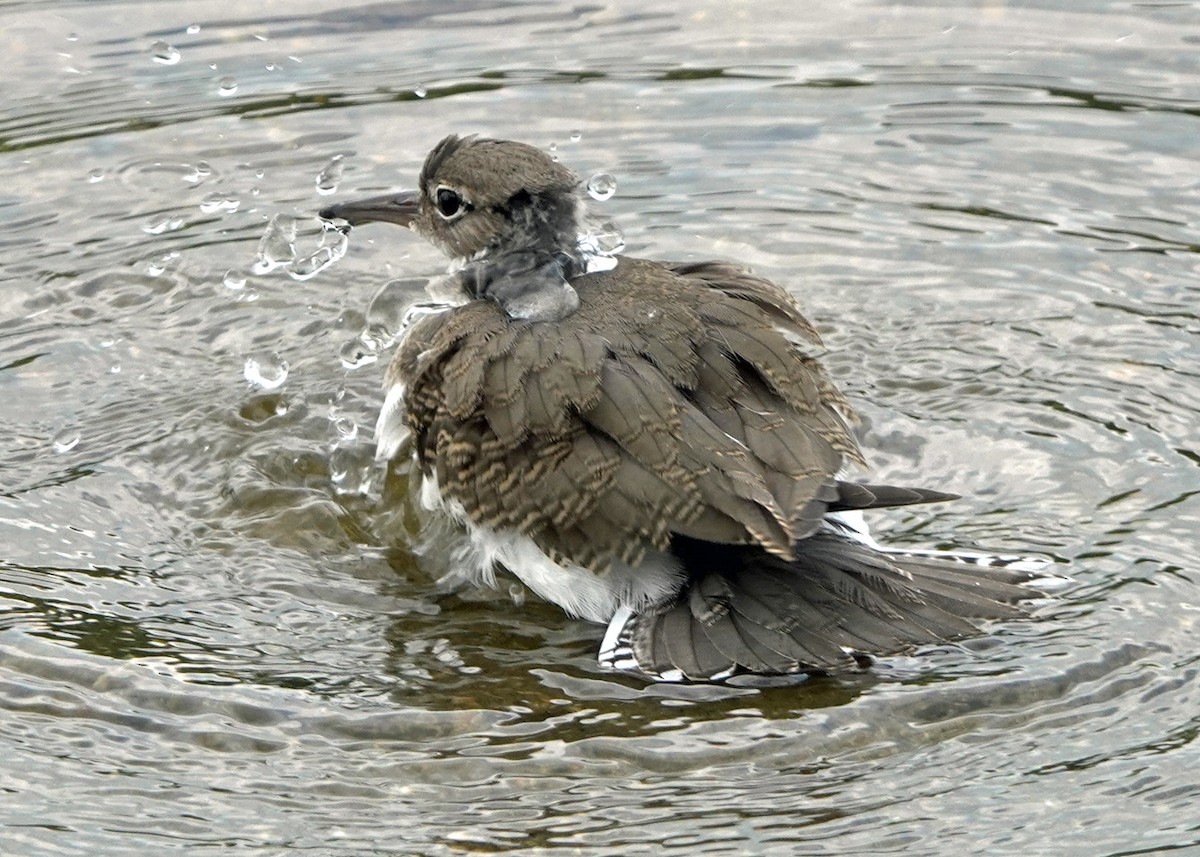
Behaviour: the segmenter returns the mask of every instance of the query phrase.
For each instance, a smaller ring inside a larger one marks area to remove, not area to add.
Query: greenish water
[[[1200,17],[1195,3],[709,3],[407,2],[358,5],[57,1],[0,6],[6,92],[0,123],[0,855],[168,853],[375,854],[1114,855],[1200,852],[1199,695],[1200,643],[1200,258],[1197,254]],[[647,685],[601,672],[593,661],[600,631],[520,593],[441,592],[436,549],[416,558],[404,483],[370,466],[384,361],[363,360],[363,329],[399,313],[444,262],[407,232],[356,230],[347,257],[306,280],[253,268],[269,219],[298,217],[301,253],[317,248],[316,210],[332,198],[411,184],[428,147],[450,132],[482,132],[547,146],[582,175],[611,172],[619,190],[594,210],[621,224],[631,253],[671,259],[732,258],[788,286],[821,327],[832,372],[859,412],[873,478],[958,491],[959,503],[875,516],[896,543],[1038,550],[1068,564],[1078,586],[1025,622],[997,624],[979,639],[884,661],[864,675],[767,690]]]

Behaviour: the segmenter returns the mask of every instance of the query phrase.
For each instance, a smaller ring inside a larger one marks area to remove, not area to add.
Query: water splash
[[[329,464],[331,481],[335,492],[342,495],[367,495],[371,487],[371,477],[374,466],[374,457],[369,447],[351,442],[350,446],[335,446],[330,456]]]
[[[339,442],[349,442],[356,439],[359,431],[357,422],[353,419],[347,416],[341,416],[333,419],[333,425],[338,437]]]
[[[183,226],[184,218],[174,215],[167,216],[153,219],[142,226],[142,231],[151,235],[158,235],[177,230]]]
[[[297,234],[298,218],[289,215],[277,214],[272,216],[257,248],[256,259],[252,269],[254,274],[261,275],[292,263],[296,257],[295,239]]]
[[[319,243],[311,250],[297,250],[298,229],[301,219],[291,215],[277,214],[272,216],[259,243],[251,273],[258,275],[263,275],[282,268],[293,279],[306,281],[342,258],[348,249],[348,231],[325,226],[321,229]],[[306,232],[306,241],[311,240],[313,230]]]
[[[295,260],[290,265],[284,266],[288,274],[294,279],[303,281],[309,279],[344,257],[348,248],[348,234],[344,231],[330,228],[323,231],[320,245],[309,255]]]
[[[577,249],[584,262],[585,270],[589,273],[613,269],[617,263],[615,256],[625,248],[625,241],[622,231],[611,221],[589,223],[588,231],[577,237]]]
[[[163,40],[157,40],[150,46],[150,52],[152,60],[157,63],[165,65],[173,65],[178,63],[181,58],[181,54],[177,49],[167,42]]]
[[[385,350],[392,346],[404,328],[407,313],[412,304],[415,295],[419,295],[426,286],[425,282],[419,279],[408,278],[389,281],[382,286],[371,299],[366,311],[365,326],[360,338],[365,344],[376,352]]]
[[[354,338],[343,345],[339,352],[339,358],[344,368],[351,370],[373,363],[378,360],[378,355],[375,350],[360,338]]]
[[[240,200],[232,196],[218,192],[213,192],[204,197],[200,204],[200,208],[201,212],[208,214],[220,212],[236,212],[240,206]]]
[[[260,390],[269,391],[277,389],[283,385],[287,379],[289,371],[289,364],[275,353],[264,355],[247,357],[244,366],[244,377],[252,386]]]
[[[344,155],[339,154],[332,157],[328,164],[319,172],[315,180],[315,184],[318,194],[327,195],[335,193],[342,178],[344,166]]]
[[[198,184],[213,174],[213,168],[207,162],[201,161],[194,165],[184,165],[187,171],[181,176],[182,180],[191,184]]]
[[[56,434],[52,441],[52,447],[54,452],[58,454],[63,454],[75,448],[81,440],[81,435],[78,430],[70,429],[66,429]]]
[[[618,187],[615,177],[607,173],[596,173],[589,178],[586,186],[588,194],[597,201],[606,201],[614,196]]]
[[[178,251],[171,251],[147,263],[146,272],[153,277],[158,277],[162,275],[167,271],[171,264],[177,260],[180,255]]]

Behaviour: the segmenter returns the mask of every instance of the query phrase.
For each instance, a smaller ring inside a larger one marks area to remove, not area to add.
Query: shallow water
[[[138,855],[172,850],[323,854],[1065,854],[1199,853],[1200,466],[1200,267],[1196,234],[1200,21],[1195,3],[726,3],[617,5],[548,3],[263,4],[244,14],[223,3],[58,3],[9,3],[0,13],[6,94],[0,133],[0,854]],[[356,229],[345,258],[303,280],[255,263],[271,218],[296,218],[298,254],[318,250],[316,210],[330,199],[411,184],[427,149],[446,133],[478,131],[548,146],[583,175],[612,173],[618,192],[593,210],[621,224],[631,253],[676,259],[732,257],[789,286],[823,330],[831,369],[859,412],[873,477],[962,492],[958,504],[875,516],[894,542],[1046,552],[1078,581],[1030,622],[998,623],[979,639],[882,661],[868,674],[773,689],[654,686],[600,672],[593,659],[599,631],[519,593],[440,592],[436,550],[417,559],[403,481],[370,466],[384,360],[378,341],[444,263],[407,232]]]

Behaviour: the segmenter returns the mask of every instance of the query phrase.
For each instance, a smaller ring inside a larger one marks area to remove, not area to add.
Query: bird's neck
[[[583,206],[576,194],[552,193],[534,195],[523,192],[510,200],[507,211],[508,227],[491,246],[484,251],[483,257],[497,258],[512,254],[535,254],[551,256],[564,255],[575,256],[583,217]]]

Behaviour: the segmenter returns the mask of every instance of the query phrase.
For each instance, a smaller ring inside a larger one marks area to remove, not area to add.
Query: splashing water
[[[310,255],[297,259],[285,267],[288,274],[294,279],[303,281],[309,279],[344,257],[348,248],[348,236],[345,231],[329,228],[323,231],[320,245]]]
[[[213,169],[207,162],[202,161],[194,165],[186,165],[190,171],[182,176],[182,180],[191,184],[198,184],[207,178],[212,175]]]
[[[331,482],[336,493],[343,495],[364,495],[369,493],[371,485],[371,476],[374,465],[374,457],[369,447],[356,444],[336,447],[331,454],[329,462]]]
[[[173,65],[179,62],[181,58],[181,54],[177,49],[167,42],[163,40],[157,40],[151,45],[150,50],[151,57],[154,62],[165,65]]]
[[[347,442],[355,440],[358,434],[358,425],[355,420],[347,416],[341,416],[333,419],[333,425],[338,437],[338,442]]]
[[[317,192],[322,195],[329,195],[335,193],[342,178],[344,155],[339,154],[332,157],[328,164],[318,173],[315,182]]]
[[[298,230],[301,219],[291,215],[277,214],[271,218],[258,246],[256,258],[251,270],[255,275],[263,275],[282,268],[293,279],[306,281],[342,258],[348,249],[348,232],[325,225],[321,228],[319,243],[311,250],[297,251]],[[305,240],[310,240],[313,232],[307,232]]]
[[[615,177],[607,173],[597,173],[589,178],[586,185],[588,194],[597,201],[606,201],[614,196],[618,187]]]
[[[259,243],[253,268],[253,273],[261,275],[292,263],[296,257],[295,241],[297,233],[298,219],[290,215],[276,214],[270,220],[267,228]]]
[[[202,213],[208,214],[220,212],[232,212],[237,211],[240,206],[240,200],[232,196],[218,192],[214,192],[207,195],[200,203],[200,209]]]
[[[58,454],[63,454],[75,448],[81,439],[81,435],[79,431],[72,429],[68,429],[60,432],[53,438],[52,445],[53,451]]]
[[[586,272],[593,273],[612,269],[617,263],[616,256],[625,248],[624,233],[611,221],[588,224],[588,231],[577,237],[577,249],[584,263]]]
[[[414,296],[419,295],[428,286],[425,281],[413,278],[393,280],[385,283],[372,298],[366,310],[365,326],[361,338],[363,343],[377,351],[382,351],[391,346],[403,329],[407,311],[413,302]]]
[[[184,222],[183,218],[172,215],[162,218],[157,218],[148,222],[142,227],[142,231],[151,235],[158,235],[177,230],[181,228]]]
[[[289,364],[276,354],[272,353],[265,355],[247,357],[244,366],[244,377],[254,387],[261,390],[268,391],[277,389],[285,383],[289,372]]]
[[[359,338],[354,338],[343,345],[339,352],[339,359],[345,369],[356,369],[375,362],[379,357],[374,349]]]

